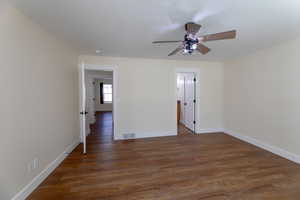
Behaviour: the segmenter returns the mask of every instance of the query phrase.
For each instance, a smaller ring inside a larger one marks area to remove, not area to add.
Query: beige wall
[[[1,112],[0,119],[0,131],[1,135],[0,146],[0,199],[6,200],[9,199],[18,192],[71,144],[78,141],[79,130],[78,113],[78,78],[77,68],[78,58],[75,52],[64,45],[63,42],[59,41],[44,31],[37,25],[33,23],[13,8],[1,4],[0,21],[0,89],[1,93],[0,108]],[[26,165],[35,158],[40,158],[39,167],[29,174]]]
[[[196,68],[200,70],[200,86],[197,91],[200,95],[200,99],[199,125],[198,129],[203,131],[223,128],[222,118],[223,82],[223,65],[219,63],[207,62],[178,61],[131,58],[118,58],[94,56],[81,56],[81,60],[86,64],[91,64],[103,66],[117,66],[117,93],[116,105],[117,109],[116,120],[117,130],[115,134],[116,138],[122,138],[124,133],[136,133],[137,137],[160,136],[171,134],[176,134],[176,73],[175,69],[180,67],[191,68]]]
[[[252,55],[226,63],[224,69],[225,80],[224,97],[224,114],[225,128],[230,131],[256,139],[264,143],[275,146],[296,154],[300,155],[300,128],[299,130],[300,119],[299,115],[300,111],[300,59],[299,55],[300,49],[300,38],[271,48],[260,51]]]

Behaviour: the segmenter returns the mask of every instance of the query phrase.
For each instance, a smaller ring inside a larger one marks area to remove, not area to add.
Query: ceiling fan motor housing
[[[196,23],[192,22],[189,22],[185,24],[185,29],[188,33],[188,26],[190,25],[194,25]]]
[[[188,34],[186,34],[184,38],[184,52],[187,53],[192,54],[193,52],[197,47],[197,45],[199,42],[198,38],[193,36],[194,35]]]

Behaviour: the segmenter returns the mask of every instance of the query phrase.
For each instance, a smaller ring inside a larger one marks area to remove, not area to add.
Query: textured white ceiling
[[[165,40],[182,39],[184,34],[183,26],[187,22],[193,20],[202,25],[200,34],[219,32],[234,29],[238,31],[236,40],[207,42],[206,45],[213,50],[206,55],[199,54],[190,56],[178,55],[172,58],[179,59],[192,59],[221,61],[248,54],[262,48],[266,48],[282,41],[291,39],[300,36],[300,0],[294,0],[172,0],[14,0],[17,7],[21,9],[25,14],[57,36],[67,41],[76,48],[80,49],[82,54],[94,54],[97,49],[103,50],[101,55],[108,56],[142,57],[147,58],[168,58],[167,54],[178,46],[174,44],[157,45],[150,43],[154,40]]]

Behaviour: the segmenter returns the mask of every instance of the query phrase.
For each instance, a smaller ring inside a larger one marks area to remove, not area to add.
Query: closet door
[[[185,125],[186,127],[193,131],[195,131],[195,90],[195,77],[194,73],[185,73],[185,79],[184,77],[185,87],[185,92],[184,109],[185,115],[184,113],[185,119],[184,117]]]

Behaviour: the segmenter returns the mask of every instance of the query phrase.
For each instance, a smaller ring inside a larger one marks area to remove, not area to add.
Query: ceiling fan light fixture
[[[197,48],[197,44],[196,43],[192,45],[191,48],[191,49],[196,50]]]
[[[188,54],[189,52],[189,50],[185,48],[183,50],[183,54]]]
[[[187,54],[192,55],[195,51],[199,52],[204,55],[211,51],[211,49],[204,45],[203,42],[214,41],[218,40],[235,39],[236,37],[236,30],[234,30],[205,35],[201,35],[199,38],[198,33],[201,27],[202,26],[193,22],[190,22],[185,24],[185,29],[186,33],[184,36],[184,40],[182,41],[178,40],[166,41],[156,41],[152,42],[155,44],[160,43],[174,43],[181,42],[183,43],[168,55],[168,56],[172,56],[181,51],[183,54]]]

